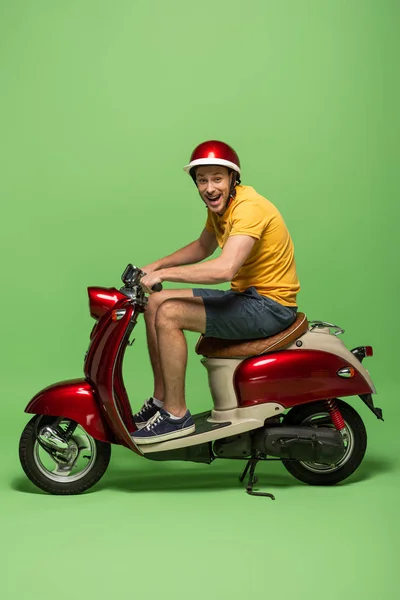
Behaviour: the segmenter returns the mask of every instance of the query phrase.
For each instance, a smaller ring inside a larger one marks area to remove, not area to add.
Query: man
[[[134,416],[138,430],[131,435],[137,444],[155,443],[187,435],[195,430],[194,422],[185,404],[184,385],[187,358],[187,346],[183,331],[188,330],[219,338],[234,339],[253,339],[271,336],[289,327],[295,321],[297,309],[296,296],[300,288],[296,272],[293,244],[285,224],[277,208],[252,188],[240,184],[241,166],[236,152],[227,144],[217,141],[208,141],[201,144],[193,151],[190,162],[184,169],[192,177],[207,208],[207,221],[199,239],[142,269],[147,274],[140,280],[144,290],[151,294],[145,315],[148,345],[155,381],[154,394]],[[152,286],[165,281],[195,284],[192,289],[175,289],[152,293]],[[231,289],[227,291],[198,287],[220,283],[231,282]],[[218,258],[203,261],[213,254],[219,244],[223,251]]]

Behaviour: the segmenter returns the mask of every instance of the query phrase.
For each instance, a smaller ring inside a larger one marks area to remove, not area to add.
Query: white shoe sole
[[[195,425],[173,432],[166,434],[154,436],[147,438],[135,438],[134,434],[131,436],[134,442],[139,445],[146,444],[150,444],[162,442],[181,437],[184,437],[194,432],[195,430]]]

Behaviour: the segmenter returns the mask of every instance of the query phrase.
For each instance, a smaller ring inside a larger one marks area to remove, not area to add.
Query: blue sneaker
[[[133,414],[133,419],[137,428],[139,429],[143,428],[146,424],[160,409],[154,402],[153,398],[148,399],[137,413]]]
[[[189,435],[195,431],[195,425],[189,410],[181,419],[172,419],[167,411],[162,408],[157,412],[141,431],[135,432],[130,436],[136,444],[148,444],[161,442]]]

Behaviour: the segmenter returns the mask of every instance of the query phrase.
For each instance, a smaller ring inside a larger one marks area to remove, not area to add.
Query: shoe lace
[[[145,412],[150,406],[150,403],[147,399],[144,404],[137,414],[138,414],[138,416]]]
[[[149,431],[160,422],[163,420],[163,417],[159,411],[147,422],[147,423],[145,427],[146,430]]]

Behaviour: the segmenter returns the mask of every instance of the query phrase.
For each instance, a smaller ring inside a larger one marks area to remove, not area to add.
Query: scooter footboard
[[[94,392],[89,382],[84,379],[75,379],[60,382],[52,385],[44,389],[34,396],[25,409],[25,413],[30,413],[42,415],[61,416],[74,420],[82,426],[90,436],[100,441],[112,443],[118,443],[108,425],[103,419],[96,401]]]

